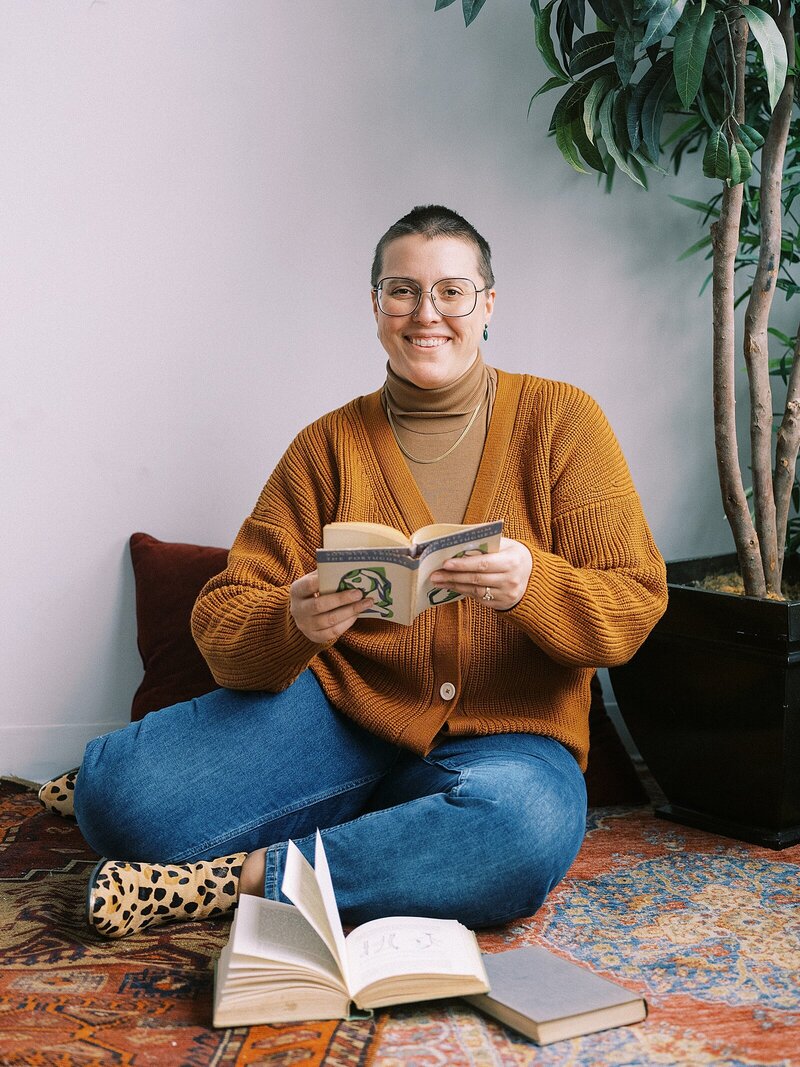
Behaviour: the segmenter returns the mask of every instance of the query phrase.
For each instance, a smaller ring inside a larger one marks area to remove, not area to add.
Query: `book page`
[[[383,524],[362,522],[327,523],[323,528],[323,550],[348,550],[362,548],[404,546],[409,547],[410,541],[401,531]]]
[[[320,833],[316,831],[315,868],[311,867],[293,841],[288,844],[285,870],[281,888],[283,893],[296,907],[326,944],[341,971],[345,984],[349,989],[349,979],[344,935],[336,904],[329,870]]]
[[[429,541],[454,534],[459,534],[466,530],[475,528],[470,525],[447,523],[435,523],[421,528],[415,532],[411,539],[411,543],[414,545],[424,544]]]
[[[455,920],[412,917],[392,917],[370,921],[352,931],[345,940],[354,994],[378,981],[407,974],[484,975],[484,970],[474,933]]]
[[[320,936],[313,930],[297,908],[283,903],[241,894],[229,943],[233,952],[227,963],[232,974],[241,969],[251,970],[263,963],[289,964],[317,970],[343,987],[342,976],[336,961]]]

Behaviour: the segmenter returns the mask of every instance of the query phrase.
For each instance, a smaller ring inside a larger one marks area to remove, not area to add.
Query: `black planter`
[[[674,821],[776,849],[800,842],[800,601],[771,601],[703,590],[686,584],[708,575],[737,569],[735,555],[668,563],[670,602],[666,613],[635,657],[627,665],[609,671],[620,712],[643,758],[668,801],[656,813]]]

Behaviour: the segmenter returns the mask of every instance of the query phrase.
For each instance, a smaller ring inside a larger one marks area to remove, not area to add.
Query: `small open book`
[[[373,618],[408,625],[425,609],[462,599],[462,595],[449,590],[433,587],[428,577],[450,558],[498,551],[503,530],[502,521],[477,525],[434,524],[421,528],[409,538],[398,530],[381,524],[355,522],[327,524],[323,528],[323,547],[316,552],[320,592],[325,593],[357,588],[375,601],[373,607],[362,613],[361,618]]]
[[[295,906],[242,894],[228,941],[222,951],[216,970],[213,1024],[217,1027],[351,1017],[353,1003],[361,1011],[398,1003],[484,992],[489,989],[486,973],[474,933],[454,920],[412,917],[395,917],[371,920],[344,936],[321,836],[317,833],[314,869],[290,841],[282,890]]]

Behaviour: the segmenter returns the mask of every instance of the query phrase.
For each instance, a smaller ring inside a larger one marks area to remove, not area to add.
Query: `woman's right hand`
[[[351,627],[361,613],[373,605],[373,599],[365,598],[360,590],[348,590],[326,594],[319,593],[318,571],[313,571],[294,581],[290,587],[290,611],[297,627],[311,642],[325,644],[335,640]]]

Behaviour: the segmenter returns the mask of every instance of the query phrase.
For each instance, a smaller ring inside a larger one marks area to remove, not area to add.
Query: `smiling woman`
[[[75,811],[86,840],[104,856],[89,886],[89,920],[104,935],[116,938],[168,919],[201,918],[233,906],[240,891],[279,899],[290,837],[310,859],[319,826],[344,921],[355,925],[390,913],[455,918],[470,926],[495,924],[533,913],[568,869],[584,837],[590,684],[596,666],[622,663],[634,653],[665,609],[665,574],[616,440],[594,401],[570,385],[489,368],[479,350],[495,305],[490,246],[467,221],[447,207],[418,207],[388,229],[376,247],[371,302],[388,365],[384,386],[315,421],[291,443],[240,529],[224,572],[206,584],[194,608],[193,634],[221,690],[154,714],[89,744],[75,784]],[[497,552],[452,558],[432,577],[439,590],[465,594],[457,603],[442,595],[407,628],[361,615],[372,603],[369,587],[321,593],[314,560],[324,525],[334,522],[382,523],[408,533],[436,521],[475,524],[503,518],[506,533]]]

